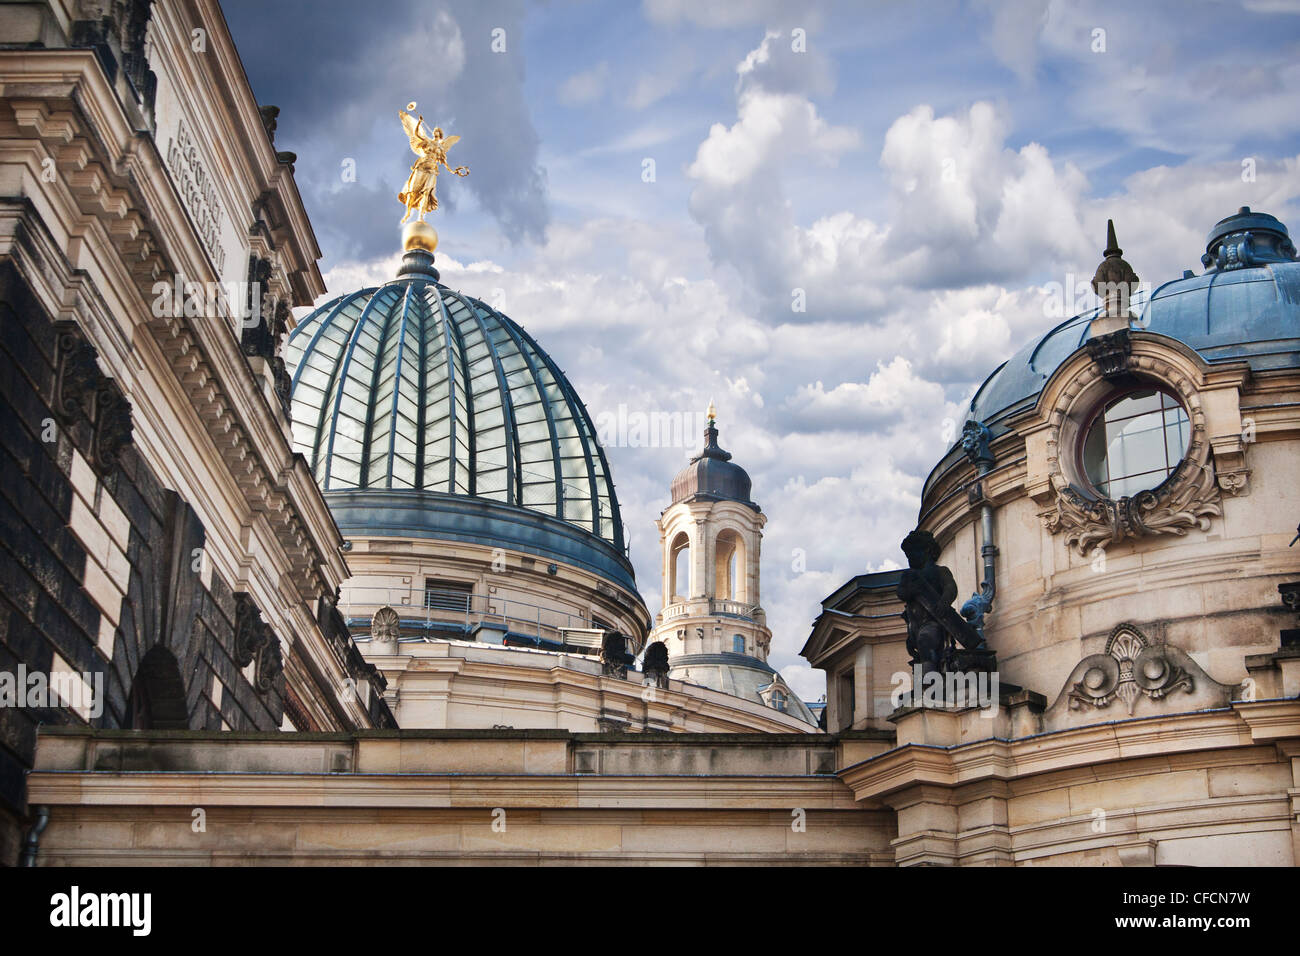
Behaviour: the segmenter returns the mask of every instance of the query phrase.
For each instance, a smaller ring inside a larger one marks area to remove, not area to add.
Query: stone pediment
[[[1086,656],[1075,665],[1054,703],[1043,715],[1043,729],[1048,732],[1066,728],[1161,714],[1208,710],[1226,706],[1239,695],[1241,685],[1227,685],[1214,680],[1186,653],[1174,645],[1153,643],[1135,625],[1121,624],[1111,632],[1104,652]]]

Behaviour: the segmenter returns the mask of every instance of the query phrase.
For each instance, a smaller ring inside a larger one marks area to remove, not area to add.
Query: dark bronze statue
[[[668,688],[669,656],[666,644],[661,641],[654,641],[647,648],[642,663],[642,670],[645,682],[661,688]]]
[[[926,531],[914,530],[904,540],[901,546],[910,566],[902,572],[896,593],[905,605],[903,615],[907,623],[907,647],[913,664],[920,664],[925,672],[951,670],[958,659],[970,656],[960,654],[956,647],[973,652],[986,652],[986,647],[980,633],[951,607],[959,591],[950,570],[937,563],[940,549],[932,534]]]
[[[606,676],[611,676],[626,680],[628,666],[634,662],[634,656],[627,651],[628,641],[627,636],[617,631],[606,631],[602,639],[601,651],[599,657],[602,667],[602,673]]]

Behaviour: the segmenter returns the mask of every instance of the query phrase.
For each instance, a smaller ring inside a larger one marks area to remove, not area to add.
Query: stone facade
[[[1043,737],[1024,733],[1038,703],[1028,696],[1010,701],[998,718],[921,708],[897,715],[897,732],[863,731],[835,734],[634,734],[504,730],[272,735],[198,733],[164,738],[59,727],[43,734],[31,793],[52,815],[41,846],[41,865],[106,864],[334,863],[351,865],[510,864],[1012,865],[1029,866],[1296,865],[1300,706],[1296,701],[1240,702],[1213,712],[1093,725]],[[206,831],[192,828],[194,807],[205,808]]]
[[[1300,636],[1295,629],[1297,562],[1292,525],[1300,511],[1295,462],[1300,459],[1300,381],[1293,352],[1280,351],[1267,324],[1295,311],[1280,291],[1276,305],[1246,316],[1234,305],[1147,302],[1140,316],[1112,296],[1098,315],[1026,349],[1034,358],[1060,348],[1057,367],[1020,369],[1015,358],[991,378],[971,405],[995,416],[990,461],[979,463],[957,446],[933,469],[923,493],[918,527],[933,534],[963,596],[995,575],[997,592],[981,627],[998,665],[988,707],[958,706],[946,692],[922,707],[897,695],[912,685],[897,571],[861,575],[827,598],[802,654],[828,674],[828,727],[892,730],[898,746],[840,771],[860,799],[884,801],[898,813],[898,864],[1081,865],[1294,865],[1300,861]],[[1166,395],[1185,421],[1185,445],[1146,490],[1112,499],[1098,493],[1085,470],[1084,440],[1107,404],[1136,391]],[[1272,259],[1250,262],[1257,301],[1274,288],[1274,268],[1295,272],[1294,252],[1276,219],[1244,209],[1211,232],[1211,249],[1240,222],[1279,238]],[[1112,230],[1107,267],[1127,282],[1132,270],[1120,264]],[[1205,294],[1206,280],[1187,275],[1187,295]],[[1078,337],[1072,350],[1046,340],[1056,335]],[[1199,309],[1191,326],[1179,325],[1188,308]],[[1181,329],[1202,351],[1171,334]]]
[[[918,520],[962,594],[981,594],[971,617],[998,663],[987,702],[899,701],[910,666],[898,571],[860,575],[827,598],[802,653],[828,675],[827,734],[778,706],[787,688],[765,663],[771,638],[758,597],[762,514],[710,423],[705,451],[679,477],[661,521],[665,607],[651,632],[640,596],[580,567],[486,544],[359,534],[346,543],[292,437],[282,341],[293,314],[322,293],[316,249],[286,153],[273,146],[275,109],[256,105],[213,0],[64,3],[0,4],[0,24],[17,45],[0,54],[0,674],[69,675],[71,692],[102,682],[103,695],[0,707],[0,863],[12,863],[37,806],[48,827],[30,829],[36,865],[153,864],[689,863],[1034,866],[1295,865],[1300,862],[1300,588],[1291,524],[1299,513],[1300,378],[1291,348],[1295,303],[1278,291],[1274,311],[1232,320],[1210,347],[1174,335],[1181,311],[1148,328],[1120,294],[1064,330],[1077,338],[1003,367],[986,386],[1009,397],[972,425],[988,454],[951,449],[925,483]],[[1139,387],[1166,395],[1186,419],[1187,444],[1156,484],[1115,500],[1095,492],[1081,450],[1101,408]],[[1245,210],[1217,225],[1203,263],[1214,268],[1300,268],[1277,220]],[[749,675],[751,696],[699,685],[696,667]],[[1133,280],[1112,232],[1098,284]],[[655,673],[638,674],[633,654],[653,638]],[[190,311],[190,283],[220,291]],[[214,55],[187,54],[200,27]]]
[[[42,766],[33,776],[33,795],[52,811],[41,845],[40,865],[271,863],[393,866],[441,864],[553,865],[586,862],[613,865],[889,865],[894,821],[884,805],[866,806],[834,774],[839,749],[856,744],[819,735],[761,734],[663,735],[486,730],[304,735],[197,734],[145,740],[104,732],[56,732],[42,738]],[[206,830],[195,832],[192,810],[203,807]]]
[[[1294,465],[1300,446],[1300,419],[1296,413],[1300,376],[1288,369],[1252,372],[1242,363],[1209,363],[1183,344],[1151,332],[1133,332],[1129,361],[1157,380],[1173,382],[1192,414],[1193,456],[1171,490],[1186,499],[1168,508],[1169,521],[1148,534],[1113,537],[1107,523],[1076,514],[1062,489],[1079,480],[1067,471],[1083,413],[1108,386],[1088,349],[1080,349],[1056,370],[1034,406],[993,442],[999,467],[981,482],[996,511],[1000,593],[987,630],[998,651],[1004,679],[1054,697],[1076,662],[1102,649],[1114,627],[1127,622],[1184,651],[1218,681],[1233,685],[1246,679],[1246,657],[1276,651],[1286,611],[1277,597],[1277,587],[1296,576],[1296,556],[1287,546],[1295,533],[1289,515],[1300,513]],[[963,490],[975,481],[974,468],[962,459],[932,476],[924,507],[925,525],[945,544],[941,562],[951,567],[963,595],[976,589],[980,541],[978,519]],[[1250,481],[1234,494],[1223,492],[1224,475],[1249,471]]]
[[[1044,734],[1037,730],[1043,702],[1028,693],[1007,699],[996,718],[987,718],[974,709],[912,708],[895,715],[899,746],[841,770],[840,775],[861,801],[882,801],[897,812],[896,862],[900,865],[1300,866],[1300,746],[1300,700],[1235,702],[1229,708],[1106,722]]]
[[[406,642],[386,650],[363,642],[367,659],[379,667],[388,683],[387,694],[400,726],[413,729],[536,728],[580,732],[765,733],[811,733],[816,729],[791,713],[781,712],[757,700],[750,700],[679,680],[654,681],[645,673],[630,668],[623,677],[606,673],[601,660],[588,654],[546,652],[477,642],[436,640]]]
[[[215,3],[68,3],[3,5],[6,41],[41,45],[0,51],[0,323],[0,508],[5,530],[0,547],[0,673],[66,677],[90,697],[62,693],[38,707],[32,695],[0,708],[0,862],[13,863],[29,807],[22,776],[35,760],[37,724],[231,731],[391,726],[379,675],[363,661],[345,632],[332,638],[326,605],[346,573],[337,530],[306,468],[292,453],[287,415],[279,394],[273,333],[249,344],[243,332],[286,321],[290,303],[306,304],[322,291],[316,248],[288,167],[272,147]],[[190,57],[192,30],[202,25],[214,56]],[[253,298],[271,304],[240,318]]]

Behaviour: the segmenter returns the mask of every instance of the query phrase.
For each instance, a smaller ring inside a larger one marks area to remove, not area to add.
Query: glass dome
[[[283,354],[292,379],[293,438],[326,496],[344,490],[449,495],[520,508],[567,523],[604,540],[624,555],[624,533],[606,459],[587,411],[557,365],[517,323],[482,302],[441,285],[430,253],[409,251],[397,280],[341,296],[316,310],[293,330]]]

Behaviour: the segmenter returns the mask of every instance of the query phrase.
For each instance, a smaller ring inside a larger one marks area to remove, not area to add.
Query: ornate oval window
[[[1157,488],[1173,474],[1187,453],[1191,434],[1189,416],[1180,402],[1171,393],[1159,388],[1145,387],[1128,391],[1109,400],[1094,416],[1084,431],[1081,447],[1082,469],[1092,490],[1102,498],[1117,500]]]
[[[1184,535],[1192,528],[1209,531],[1211,517],[1222,515],[1206,429],[1206,414],[1199,391],[1203,384],[1202,371],[1179,349],[1170,349],[1161,337],[1135,331],[1119,340],[1101,335],[1059,368],[1046,410],[1045,460],[1052,507],[1042,514],[1045,528],[1052,534],[1062,533],[1068,545],[1083,554],[1125,539],[1156,535]]]

